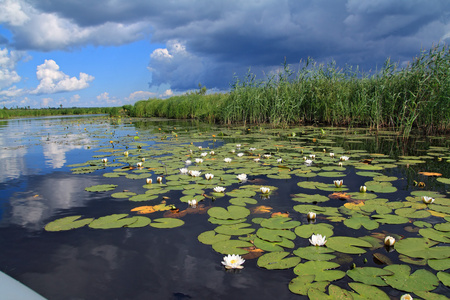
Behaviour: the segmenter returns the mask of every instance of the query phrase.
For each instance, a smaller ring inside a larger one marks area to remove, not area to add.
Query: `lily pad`
[[[355,214],[350,218],[345,220],[344,223],[347,227],[349,227],[353,229],[358,229],[362,226],[368,230],[373,230],[379,227],[379,223],[375,221],[370,219],[369,217],[359,214]]]
[[[273,252],[265,254],[258,259],[257,264],[260,268],[261,267],[268,269],[286,269],[291,268],[299,264],[301,260],[300,257],[294,257],[284,258],[290,253],[286,252]]]
[[[49,223],[45,226],[45,230],[48,231],[62,231],[69,230],[82,227],[90,223],[95,219],[91,218],[90,218],[78,220],[81,216],[79,215],[77,216],[71,216],[55,220]]]
[[[428,260],[428,265],[435,270],[442,271],[446,270],[450,268],[450,258],[445,258],[447,259],[432,259]]]
[[[156,218],[158,219],[154,219],[152,223],[150,223],[150,226],[157,228],[173,228],[182,226],[185,222],[182,220],[174,218]]]
[[[125,226],[125,227],[132,228],[137,228],[144,227],[150,224],[151,223],[151,219],[147,217],[141,216],[134,216],[135,222],[134,222],[130,224]]]
[[[351,292],[334,285],[330,285],[329,288],[329,295],[314,288],[310,288],[308,291],[308,295],[309,299],[327,299],[352,300],[353,298],[351,294]]]
[[[100,192],[114,190],[117,186],[118,185],[110,184],[103,184],[101,185],[96,185],[88,187],[85,188],[86,191],[91,192]]]
[[[198,236],[198,239],[201,243],[209,245],[211,245],[220,241],[230,240],[230,236],[228,235],[218,234],[217,235],[215,231],[207,231],[202,233]]]
[[[433,247],[438,243],[424,238],[407,238],[396,242],[395,247],[396,251],[402,254],[412,257],[416,258],[433,259],[442,259],[450,257],[450,246],[441,246]]]
[[[245,223],[241,223],[237,224],[227,225],[222,225],[215,228],[215,232],[226,235],[245,235],[251,233],[256,230],[253,228],[245,228],[252,225],[251,224]]]
[[[437,273],[437,276],[440,281],[445,285],[448,287],[450,287],[450,275],[449,273],[440,271],[440,272]]]
[[[362,247],[369,248],[373,246],[368,242],[358,238],[352,237],[336,236],[338,237],[332,237],[327,240],[327,247],[336,251],[349,254],[362,254],[366,252],[366,251],[357,247]]]
[[[361,298],[361,299],[374,300],[389,300],[390,298],[385,292],[373,286],[356,282],[350,282],[349,285],[354,291],[358,293]]]
[[[232,254],[243,255],[248,253],[248,251],[241,248],[251,247],[254,245],[253,244],[249,242],[240,240],[227,240],[223,241],[220,241],[213,244],[212,245],[213,249],[217,252],[221,253],[222,254]]]
[[[355,281],[358,281],[368,285],[383,286],[387,286],[386,282],[380,276],[388,276],[394,274],[391,271],[383,269],[372,267],[358,267],[347,271],[347,275]]]
[[[281,242],[283,238],[283,237],[291,240],[295,239],[296,235],[291,231],[285,230],[278,230],[263,228],[259,228],[256,234],[259,238],[272,242]]]
[[[289,284],[289,290],[293,293],[303,295],[307,295],[309,289],[311,288],[324,292],[326,287],[326,286],[330,283],[325,281],[321,282],[313,282],[315,277],[314,275],[301,275],[291,280]]]
[[[334,252],[334,250],[323,247],[307,246],[309,247],[305,247],[299,248],[293,251],[293,254],[310,261],[327,261],[335,258],[337,256],[330,254],[328,254]]]
[[[212,208],[208,210],[208,214],[212,217],[219,219],[240,219],[245,218],[250,214],[250,210],[244,207],[234,205],[230,205],[226,209],[221,207],[212,207]]]
[[[382,276],[386,283],[392,287],[396,289],[408,292],[423,291],[430,291],[435,289],[439,285],[439,281],[437,277],[432,273],[424,269],[420,269],[411,274],[410,275],[411,269],[408,265],[391,265],[384,268],[386,270],[390,271],[395,274],[387,276]]]
[[[377,214],[378,215],[372,215],[371,217],[375,219],[377,222],[387,224],[402,224],[407,223],[409,222],[409,218],[404,217],[395,215],[385,214],[381,215]]]
[[[345,272],[338,270],[330,270],[340,267],[340,265],[336,263],[332,262],[324,261],[310,261],[298,264],[294,269],[294,274],[299,275],[315,275],[315,281],[332,281],[340,279],[345,276]]]
[[[333,227],[331,224],[323,223],[320,223],[316,224],[308,224],[300,226],[295,228],[294,233],[303,238],[309,238],[314,234],[320,234],[323,236],[329,237],[333,235]]]
[[[133,223],[137,220],[132,217],[133,218],[125,218],[129,215],[127,214],[112,214],[112,215],[101,217],[92,221],[89,225],[89,227],[96,229],[107,229],[124,227]]]
[[[262,250],[267,251],[283,251],[284,249],[279,244],[275,242],[271,242],[264,240],[261,239],[257,237],[255,237],[253,241],[254,246]]]
[[[298,221],[291,221],[292,219],[291,218],[279,217],[274,217],[265,220],[259,224],[263,227],[270,229],[289,229],[294,228],[302,224]]]
[[[419,230],[419,234],[426,238],[436,241],[444,243],[450,243],[450,234],[446,232],[442,232],[431,228],[427,228],[425,229],[421,229]]]

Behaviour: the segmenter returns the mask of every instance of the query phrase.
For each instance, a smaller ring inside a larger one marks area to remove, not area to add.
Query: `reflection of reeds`
[[[192,93],[163,100],[138,101],[132,109],[132,115],[144,117],[192,118],[227,123],[243,122],[280,124],[319,123],[332,125],[367,126],[374,128],[389,127],[401,132],[408,137],[413,127],[422,129],[427,133],[450,130],[450,52],[449,48],[437,46],[428,51],[424,51],[407,66],[402,69],[388,59],[381,70],[374,75],[368,75],[356,69],[349,68],[343,69],[337,67],[335,63],[319,64],[309,58],[297,73],[293,72],[286,63],[283,71],[264,80],[257,80],[255,75],[249,72],[243,80],[235,78],[230,92],[226,94],[203,95],[205,93]]]

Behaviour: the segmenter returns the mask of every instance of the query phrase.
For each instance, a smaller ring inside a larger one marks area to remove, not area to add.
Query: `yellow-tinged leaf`
[[[441,173],[431,172],[419,172],[419,174],[427,176],[434,176],[438,177],[443,175]]]
[[[344,206],[349,209],[354,209],[358,208],[362,206],[364,206],[364,202],[356,203],[348,202],[350,203],[345,203]]]
[[[152,213],[156,211],[152,206],[139,206],[141,207],[137,207],[130,210],[133,211],[135,211],[139,213],[140,214],[147,214]]]
[[[428,212],[432,215],[437,217],[441,217],[443,218],[449,216],[449,215],[444,213],[438,212],[432,210],[428,210]]]
[[[285,218],[289,217],[289,213],[285,212],[287,213],[276,212],[274,213],[272,213],[271,217],[285,217]]]
[[[258,214],[269,213],[273,208],[268,206],[264,206],[262,205],[260,206],[256,206],[258,207],[251,208],[252,213],[254,214]]]

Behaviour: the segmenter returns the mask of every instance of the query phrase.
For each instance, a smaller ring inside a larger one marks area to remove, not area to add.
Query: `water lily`
[[[310,154],[309,156],[311,159],[315,159],[315,155],[314,154]]]
[[[244,153],[238,153],[237,156],[240,157],[244,156]]]
[[[201,150],[202,150],[202,146],[198,146],[198,149]]]
[[[157,182],[160,183],[162,183],[163,179],[163,177],[162,176],[158,176],[157,178]]]
[[[345,161],[349,160],[349,157],[345,156],[341,156],[340,159],[341,161]]]
[[[331,158],[334,158],[335,154],[332,152],[330,152],[329,155]]]
[[[337,188],[341,188],[343,184],[343,180],[334,180],[334,184]]]
[[[233,160],[230,158],[224,158],[224,162],[229,163]]]
[[[237,149],[238,148],[241,148],[241,144],[236,144]]]
[[[181,168],[179,169],[181,174],[187,174],[188,173],[188,169],[186,168]]]
[[[237,174],[237,178],[242,182],[248,181],[247,180],[247,175],[243,173],[238,175]]]
[[[394,245],[396,241],[394,237],[390,236],[386,236],[384,240],[384,244],[387,246],[392,246]]]
[[[253,147],[252,147],[248,149],[250,150],[248,151],[255,151],[257,149]]]
[[[430,204],[434,202],[435,200],[434,198],[427,196],[422,196],[422,201],[426,204]]]
[[[192,164],[191,160],[187,160],[186,159],[185,164],[188,165]]]
[[[128,156],[129,154],[128,150],[127,152],[126,150],[123,154],[125,155],[123,156]]]
[[[316,218],[316,213],[312,212],[308,212],[307,217],[308,220],[315,220]]]
[[[205,177],[207,180],[211,180],[214,176],[214,175],[210,173],[206,173],[205,176]]]
[[[277,159],[277,163],[282,163],[283,159],[282,161],[282,158],[278,158],[280,159]]]
[[[233,148],[230,152],[234,154],[235,152],[235,150]]]
[[[201,172],[196,170],[190,170],[189,172],[188,170],[189,175],[191,175],[193,177],[199,177],[201,174]]]
[[[309,240],[312,245],[317,246],[324,246],[326,243],[326,236],[322,236],[321,234],[313,234]]]
[[[208,153],[206,152],[202,152],[201,155],[203,157],[207,156]]]
[[[215,187],[213,190],[215,191],[213,192],[219,193],[223,193],[225,190],[225,188],[220,186]]]
[[[143,164],[141,163],[143,162],[139,162],[136,164],[138,168],[141,168]]]
[[[342,167],[344,165],[342,164],[344,163],[340,162],[338,163],[339,167]]]
[[[267,159],[271,157],[271,155],[269,154],[264,154],[263,157]]]
[[[260,190],[262,194],[269,194],[270,192],[270,188],[266,187],[260,187]]]
[[[255,162],[259,162],[260,160],[260,158],[255,158],[254,160]]]
[[[313,161],[308,159],[306,161],[305,159],[305,164],[308,166],[312,165]]]
[[[103,163],[107,163],[108,159],[107,158],[103,158],[102,161]]]
[[[400,300],[413,300],[413,297],[409,294],[405,294],[401,296]]]
[[[367,187],[365,186],[360,186],[360,191],[361,193],[365,193],[367,191]]]
[[[151,178],[147,178],[146,181],[147,184],[152,184],[152,179]]]
[[[214,151],[210,151],[210,155],[215,155],[215,152]]]
[[[140,159],[142,160],[140,161],[145,162],[146,159],[144,157]]]
[[[195,160],[196,164],[197,162],[198,164],[203,162],[203,159],[199,158],[196,158]]]
[[[191,206],[195,208],[197,203],[196,199],[191,199],[193,200],[188,200],[189,207],[190,206]]]
[[[232,254],[232,255],[229,254],[223,258],[223,260],[221,263],[224,265],[226,269],[241,269],[243,268],[242,264],[246,261],[239,255]]]

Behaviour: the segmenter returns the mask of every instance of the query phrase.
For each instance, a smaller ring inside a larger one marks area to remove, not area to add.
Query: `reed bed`
[[[427,51],[423,51],[406,66],[401,68],[387,59],[382,68],[371,75],[352,67],[339,68],[334,61],[327,64],[320,64],[311,59],[305,61],[297,72],[292,71],[287,64],[279,74],[259,80],[250,71],[244,79],[235,78],[230,91],[225,94],[204,95],[204,91],[169,98],[165,100],[153,99],[138,102],[127,111],[133,116],[144,117],[189,118],[226,124],[237,123],[249,123],[253,124],[268,123],[275,125],[310,124],[318,124],[338,126],[366,126],[377,129],[389,127],[408,137],[413,128],[421,129],[426,134],[442,132],[447,133],[450,129],[450,54],[448,46],[436,46]]]
[[[35,117],[44,116],[67,115],[74,115],[97,114],[108,114],[111,116],[118,116],[123,109],[119,107],[94,107],[90,108],[54,108],[38,109],[24,108],[0,109],[0,119],[5,119],[17,117]]]

